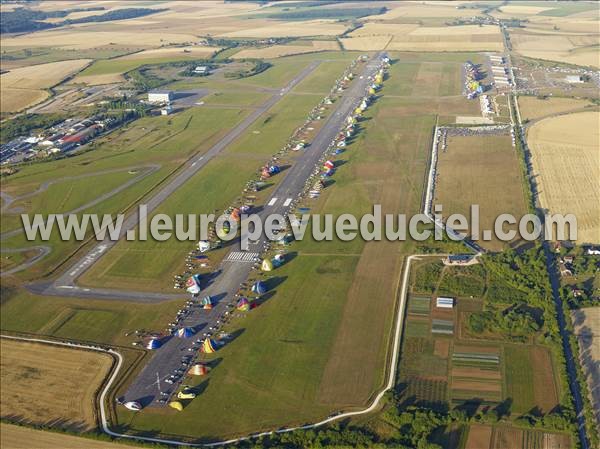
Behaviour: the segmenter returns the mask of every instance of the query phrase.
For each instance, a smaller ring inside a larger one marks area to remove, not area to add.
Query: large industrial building
[[[172,97],[172,92],[170,91],[154,91],[148,93],[148,102],[151,103],[168,103],[171,101]]]

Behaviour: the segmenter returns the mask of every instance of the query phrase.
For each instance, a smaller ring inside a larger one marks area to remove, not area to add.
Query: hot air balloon
[[[197,364],[193,365],[189,372],[191,375],[202,376],[206,375],[210,371],[210,367],[206,365],[202,364]]]
[[[252,292],[261,295],[267,292],[267,288],[265,283],[259,280],[252,285]]]
[[[272,271],[273,269],[273,264],[270,259],[265,258],[262,263],[261,267],[262,271]]]
[[[142,408],[141,404],[139,402],[133,401],[127,401],[129,402],[125,402],[124,405],[127,409],[134,411],[140,411]]]
[[[148,342],[147,341],[146,348],[150,350],[154,350],[158,349],[161,345],[161,343],[159,339],[155,338],[151,338]]]
[[[241,311],[245,312],[250,310],[250,304],[247,298],[243,298],[243,297],[239,299],[236,305],[236,309],[239,311]]]
[[[198,248],[201,253],[208,251],[210,248],[210,244],[209,242],[204,240],[200,240],[198,243]]]
[[[176,333],[177,337],[182,338],[189,338],[193,336],[194,332],[192,328],[188,327],[185,327],[178,329]]]
[[[183,411],[183,405],[178,401],[171,401],[169,404],[170,407],[178,411]]]
[[[203,343],[200,350],[203,353],[209,354],[217,351],[217,345],[215,341],[209,338],[206,338]]]

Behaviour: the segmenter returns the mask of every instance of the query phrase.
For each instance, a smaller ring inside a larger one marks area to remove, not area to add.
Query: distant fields
[[[51,425],[77,431],[89,430],[96,427],[95,400],[96,393],[112,365],[112,358],[107,355],[49,345],[1,339],[2,386],[1,393],[2,417],[29,423]]]
[[[468,427],[468,436],[466,442],[465,449],[568,449],[572,447],[571,439],[568,435],[546,432],[539,430],[525,430],[507,426],[499,425],[495,426],[474,424]]]
[[[512,147],[510,134],[499,136],[448,136],[447,141],[447,150],[438,149],[438,178],[435,190],[434,204],[443,205],[442,215],[446,218],[452,214],[458,213],[469,218],[471,205],[478,205],[480,212],[480,230],[494,230],[495,217],[508,212],[517,218],[517,222],[527,211],[522,176],[516,149]],[[490,250],[501,250],[506,243],[494,238],[488,242],[481,241],[477,242]],[[519,244],[515,241],[510,244]],[[484,235],[480,234],[480,240]]]

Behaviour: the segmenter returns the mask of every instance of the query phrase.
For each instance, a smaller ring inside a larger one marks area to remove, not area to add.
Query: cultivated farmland
[[[589,101],[582,99],[569,98],[551,97],[542,99],[532,96],[520,96],[518,99],[521,116],[523,120],[531,120],[543,118],[550,115],[561,114],[572,111],[581,109],[592,105]]]
[[[83,59],[48,63],[14,69],[0,76],[2,102],[0,108],[0,112],[13,112],[18,111],[34,104],[49,96],[44,90],[54,86],[83,68],[91,62],[91,60]]]
[[[600,154],[598,150],[600,143],[600,135],[597,125],[600,119],[600,112],[583,112],[542,120],[531,127],[528,132],[528,140],[532,153],[532,160],[538,187],[540,205],[553,213],[573,213],[577,218],[578,242],[600,243],[600,219],[595,209],[600,202],[600,186],[597,181],[600,177]]]
[[[94,402],[96,393],[112,365],[112,358],[107,355],[49,345],[1,339],[2,388],[1,392],[2,416],[28,423],[50,425],[80,431],[96,428],[96,419]]]
[[[66,434],[48,432],[4,423],[0,425],[0,445],[5,449],[29,449],[33,448],[40,449],[130,449],[137,447],[120,443],[115,443],[103,440],[95,440],[73,436]]]

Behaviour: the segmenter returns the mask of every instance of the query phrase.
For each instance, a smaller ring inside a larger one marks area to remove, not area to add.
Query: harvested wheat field
[[[244,49],[232,56],[233,59],[254,58],[266,58],[266,59],[305,53],[333,50],[340,50],[339,44],[335,41],[314,41],[308,45],[278,45],[262,48],[254,48]]]
[[[524,56],[534,58],[586,66],[600,67],[600,35],[555,35],[557,34],[526,33],[516,32],[511,34],[511,41],[516,52]]]
[[[64,434],[44,431],[8,424],[0,424],[0,446],[3,449],[66,449],[131,449],[138,446],[131,446],[126,444],[95,440]]]
[[[36,65],[14,69],[0,76],[1,101],[1,112],[13,112],[18,111],[45,99],[48,95],[43,89],[49,88],[61,82],[66,78],[79,71],[92,61],[88,59],[77,59]]]
[[[366,37],[360,37],[339,39],[345,49],[348,50],[369,51],[370,50],[382,50],[386,49],[392,38],[392,36],[370,36]]]
[[[229,37],[233,38],[240,37],[270,38],[283,37],[318,36],[322,35],[333,36],[341,34],[346,30],[345,26],[333,20],[310,20],[308,21],[298,21],[293,23],[269,22],[265,26],[236,31],[229,32],[219,35],[222,37]]]
[[[0,393],[0,400],[2,417],[10,417],[31,423],[48,425],[80,431],[94,429],[96,425],[94,402],[96,392],[112,366],[112,358],[107,355],[51,345],[2,339],[0,355],[2,389]]]
[[[600,186],[598,182],[600,175],[600,125],[600,112],[592,111],[545,119],[533,125],[529,130],[527,136],[532,155],[532,161],[538,187],[540,205],[553,213],[576,214],[578,227],[577,243],[600,243],[600,216],[597,211],[600,203]]]
[[[571,98],[565,98],[555,97],[542,99],[532,96],[519,96],[518,101],[522,120],[529,120],[538,119],[546,116],[568,112],[583,108],[592,105],[588,100]]]
[[[578,339],[580,352],[580,361],[584,368],[590,393],[596,419],[598,426],[600,426],[600,388],[597,387],[600,385],[600,306],[571,311],[571,315],[575,328],[575,333]]]
[[[134,60],[139,59],[162,58],[182,57],[197,58],[202,58],[211,57],[215,52],[220,50],[222,47],[198,46],[188,46],[184,47],[168,47],[146,50],[117,58],[119,60]]]
[[[418,24],[404,24],[384,23],[376,22],[378,23],[368,22],[361,27],[348,34],[348,37],[353,38],[359,37],[382,36],[380,35],[389,36],[400,36],[411,32],[418,28]]]

